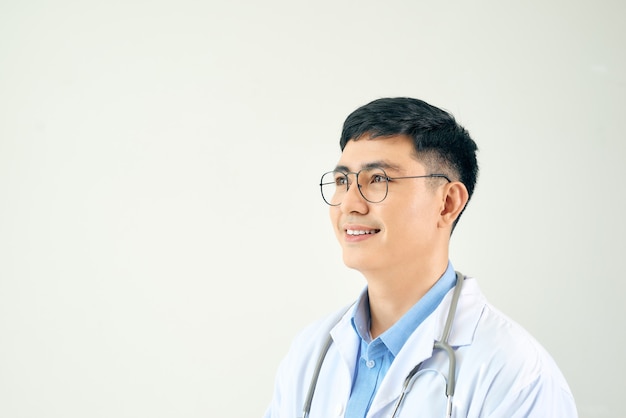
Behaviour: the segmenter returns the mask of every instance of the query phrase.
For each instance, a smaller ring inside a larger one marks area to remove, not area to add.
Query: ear
[[[469,199],[469,194],[464,184],[460,182],[452,182],[447,184],[444,193],[438,226],[442,228],[452,228],[455,221],[465,207]]]

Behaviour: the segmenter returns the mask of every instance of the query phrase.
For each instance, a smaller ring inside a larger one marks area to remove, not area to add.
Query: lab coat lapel
[[[355,371],[355,366],[357,359],[359,346],[360,342],[358,336],[352,328],[351,319],[352,310],[350,309],[333,328],[330,333],[333,340],[334,349],[338,351],[342,364],[348,371],[350,379],[348,394],[349,395]]]
[[[347,312],[340,318],[330,330],[331,337],[333,341],[324,359],[316,389],[310,414],[310,418],[327,418],[331,416],[342,416],[345,411],[345,407],[350,395],[358,346],[358,338],[351,328],[350,316],[352,311]],[[313,365],[317,358],[318,352],[312,357],[309,364]]]

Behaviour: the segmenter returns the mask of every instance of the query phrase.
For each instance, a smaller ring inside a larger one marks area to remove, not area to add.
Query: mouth
[[[367,235],[371,235],[376,234],[381,231],[379,230],[381,229],[346,229],[345,231],[347,235],[354,236]]]

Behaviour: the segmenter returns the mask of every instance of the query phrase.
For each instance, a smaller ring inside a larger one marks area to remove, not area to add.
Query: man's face
[[[445,203],[444,190],[445,181],[422,178],[389,180],[387,197],[380,203],[370,203],[363,198],[355,184],[352,185],[339,206],[330,206],[330,216],[338,240],[343,250],[343,257],[345,265],[360,271],[364,274],[387,270],[408,269],[430,259],[441,237],[442,231],[437,225]],[[354,141],[349,141],[345,147],[336,167],[351,172],[357,172],[367,166],[377,165],[384,169],[389,177],[429,175],[424,165],[415,159],[412,141],[408,136],[397,136],[371,139],[367,137]],[[432,181],[440,182],[441,186],[433,187]],[[350,175],[350,183],[354,182],[354,175]]]

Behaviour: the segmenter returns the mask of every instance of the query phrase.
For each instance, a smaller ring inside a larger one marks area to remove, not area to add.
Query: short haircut
[[[363,137],[373,138],[405,135],[412,138],[416,159],[424,164],[428,169],[442,171],[454,181],[461,181],[467,189],[470,200],[473,194],[479,172],[476,154],[478,148],[466,129],[457,123],[453,115],[421,100],[411,98],[401,97],[399,98],[384,98],[373,101],[355,110],[345,120],[340,141],[340,145],[342,152],[349,140],[357,140]]]

